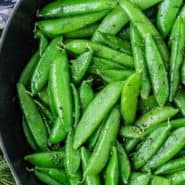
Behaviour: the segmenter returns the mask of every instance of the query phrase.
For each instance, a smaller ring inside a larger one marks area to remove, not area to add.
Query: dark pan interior
[[[33,39],[33,32],[36,12],[41,5],[47,2],[46,0],[20,0],[16,7],[10,19],[6,28],[3,33],[0,48],[0,135],[1,147],[6,158],[14,175],[17,184],[26,185],[37,185],[41,184],[26,170],[26,165],[23,159],[24,155],[28,154],[30,151],[29,147],[25,141],[22,129],[22,115],[19,108],[16,95],[16,84],[19,77],[20,73],[28,60],[33,53],[36,47],[37,43]]]

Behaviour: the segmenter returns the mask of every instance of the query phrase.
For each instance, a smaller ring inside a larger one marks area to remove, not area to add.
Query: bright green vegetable
[[[151,178],[149,174],[135,173],[134,172],[131,176],[131,178],[129,184],[130,185],[148,185],[150,181],[150,177]]]

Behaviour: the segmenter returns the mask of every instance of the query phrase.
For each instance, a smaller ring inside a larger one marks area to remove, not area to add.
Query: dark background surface
[[[25,155],[31,152],[25,140],[22,129],[22,115],[19,108],[17,100],[16,91],[16,84],[18,80],[20,73],[27,62],[33,53],[36,47],[36,43],[33,39],[33,32],[36,12],[41,5],[47,2],[46,0],[19,0],[19,1],[2,35],[2,42],[0,46],[0,136],[1,146],[6,159],[10,166],[12,172],[15,178],[17,185],[38,185],[40,184],[30,173],[26,171],[26,165],[23,159]]]

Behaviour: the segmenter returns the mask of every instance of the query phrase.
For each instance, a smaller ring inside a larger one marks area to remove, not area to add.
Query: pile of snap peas
[[[24,69],[17,84],[18,97],[23,114],[23,130],[27,141],[33,153],[25,156],[31,170],[40,181],[48,185],[120,185],[124,184],[133,185],[185,185],[185,56],[184,52],[185,40],[185,4],[183,0],[57,0],[45,5],[37,13],[38,20],[35,24],[35,37],[40,45]]]

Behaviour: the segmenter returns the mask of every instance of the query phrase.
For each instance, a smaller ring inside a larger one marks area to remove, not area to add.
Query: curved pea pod
[[[55,1],[50,3],[46,5],[41,9],[37,15],[39,17],[51,18],[60,17],[65,17],[77,15],[85,14],[107,10],[112,9],[116,4],[117,3],[113,0],[87,0],[89,1],[83,0],[73,0],[69,1],[66,0],[62,1]]]
[[[79,92],[80,96],[80,103],[82,111],[84,111],[93,99],[95,95],[91,86],[87,81],[83,81],[80,86]]]
[[[24,114],[25,118],[26,121],[35,141],[38,146],[39,149],[42,150],[46,150],[47,148],[47,144],[48,134],[42,118],[37,107],[34,102],[34,101],[31,96],[27,93],[25,88],[23,84],[19,83],[17,84],[17,88],[20,104],[21,108]],[[32,116],[33,115],[35,116]]]
[[[175,21],[177,15],[180,9],[183,2],[183,0],[164,0],[160,5],[157,14],[157,22],[158,28],[164,37],[166,37],[172,28]]]
[[[75,128],[80,118],[81,111],[80,110],[80,97],[78,91],[74,85],[75,84],[71,84],[72,92],[73,96],[74,108],[73,118],[74,122],[73,120],[74,123],[73,124]]]
[[[85,52],[86,50],[90,48],[91,49],[94,51],[94,55],[98,57],[101,57],[110,60],[114,61],[114,62],[118,63],[127,67],[133,68],[134,64],[133,59],[134,58],[126,54],[110,48],[106,46],[90,41],[86,40],[72,40],[66,43],[66,49],[70,51],[75,54],[81,54]]]
[[[141,99],[139,103],[139,108],[138,109],[142,112],[140,113],[144,114],[148,112],[157,107],[158,107],[158,105],[154,96],[150,96],[146,99]]]
[[[136,138],[132,139],[127,139],[125,143],[124,144],[125,149],[127,153],[129,153],[133,150],[140,140],[139,138]]]
[[[157,168],[158,167],[159,167],[174,157],[185,145],[185,137],[184,133],[185,131],[185,127],[180,127],[171,133],[171,135],[170,135],[157,153],[158,154],[154,155],[152,159],[146,164],[144,168],[147,170],[150,169],[152,170]]]
[[[73,111],[72,104],[72,95],[70,83],[69,68],[68,60],[67,55],[65,50],[61,50],[55,57],[51,66],[50,76],[49,81],[50,95],[53,101],[53,105],[61,122],[60,124],[65,124],[62,126],[63,132],[67,132],[66,133],[59,135],[62,131],[62,130],[58,130],[58,135],[55,126],[59,129],[59,127],[55,123],[53,130],[55,130],[55,134],[59,136],[57,141],[50,140],[51,143],[55,142],[55,144],[61,141],[65,138],[65,136],[70,129],[72,125],[72,115]]]
[[[136,170],[144,166],[147,162],[147,161],[151,159],[154,154],[156,154],[156,153],[161,146],[165,141],[168,136],[169,136],[170,132],[170,127],[168,126],[162,126],[164,127],[160,127],[155,130],[148,136],[144,142],[136,152],[134,155],[133,160],[133,164]]]
[[[58,37],[54,39],[53,39],[49,45],[48,46],[44,53],[40,59],[34,71],[31,81],[31,89],[33,94],[35,94],[37,93],[44,88],[49,78],[49,74],[50,66],[52,62],[54,57],[60,52],[59,49],[62,39],[62,37]]]
[[[175,95],[177,90],[180,83],[180,69],[181,65],[183,62],[183,56],[182,51],[184,47],[185,41],[185,36],[184,34],[185,30],[185,26],[181,17],[178,17],[176,21],[177,22],[174,27],[172,32],[176,32],[171,34],[175,35],[174,36],[174,39],[172,40],[170,64],[170,101],[172,101]]]
[[[98,70],[96,71],[97,75],[99,75],[105,82],[109,83],[117,81],[123,81],[125,80],[135,72],[132,70],[127,69],[123,70],[110,69],[106,69],[104,70]]]
[[[148,74],[144,53],[144,44],[142,39],[139,33],[136,29],[134,25],[132,24],[131,23],[130,29],[130,33],[131,43],[134,60],[135,68],[136,72],[142,72],[142,78],[140,94],[142,99],[146,99],[149,96],[151,88],[150,80]]]
[[[161,174],[165,175],[172,174],[176,172],[185,170],[185,157],[181,157],[183,158],[178,158],[170,161],[159,167],[154,173],[158,175]]]
[[[49,107],[50,103],[49,102],[48,89],[49,88],[45,88],[39,92],[38,93],[37,95],[40,101],[44,104]]]
[[[30,84],[32,76],[37,65],[40,58],[39,53],[39,51],[37,50],[30,59],[27,64],[23,70],[19,79],[19,83],[21,83],[26,87],[30,88]]]
[[[135,124],[140,127],[144,129],[148,128],[152,126],[167,120],[176,115],[178,111],[179,110],[169,106],[164,106],[166,107],[158,107],[153,109],[149,112],[148,112],[142,116],[137,120]]]
[[[117,147],[118,155],[119,167],[119,171],[121,179],[124,184],[127,184],[131,174],[131,167],[129,159],[127,155],[127,154],[124,149],[119,142],[117,142],[116,147]]]
[[[184,184],[185,180],[185,171],[179,171],[181,172],[177,172],[173,174],[168,177],[171,181],[171,184],[174,185],[180,185]]]
[[[169,89],[167,73],[160,54],[156,44],[155,43],[152,37],[153,36],[147,35],[145,41],[145,49],[146,61],[149,72],[149,73],[151,80],[154,96],[159,105],[159,106],[163,106],[166,102],[168,98],[169,94]]]
[[[139,127],[135,126],[123,126],[120,130],[120,135],[123,137],[130,138],[134,138],[132,139],[137,138],[142,138],[144,134],[144,132]]]
[[[35,151],[39,150],[38,149],[38,147],[35,141],[34,140],[33,136],[29,128],[27,123],[26,122],[25,118],[23,116],[23,131],[26,139],[30,147]]]
[[[89,175],[95,175],[101,172],[105,166],[108,160],[111,149],[116,139],[120,123],[120,113],[118,109],[116,108],[114,108],[111,112],[99,137],[97,143],[93,152],[88,162],[88,164],[84,172],[84,177],[88,176]]]
[[[181,90],[179,91],[178,91],[174,99],[174,101],[176,105],[179,109],[179,110],[184,118],[185,116],[185,93]]]
[[[123,0],[119,0],[119,3],[121,7],[126,13],[129,18],[133,23],[136,27],[144,40],[146,36],[146,34],[151,34],[154,38],[162,58],[162,60],[166,66],[168,66],[169,60],[169,52],[167,47],[163,39],[158,31],[155,27],[150,21],[139,8],[135,7],[131,2]]]
[[[126,80],[122,90],[121,101],[121,111],[124,122],[124,124],[128,125],[129,124],[133,124],[133,123],[135,120],[137,110],[138,98],[140,92],[141,82],[141,73],[135,73],[132,75]]]
[[[62,184],[63,185],[69,185],[69,181],[66,173],[65,170],[61,169],[51,168],[46,168],[36,167],[36,169],[35,167],[36,171],[43,173],[49,176],[53,179]]]
[[[109,13],[107,15],[100,24],[97,29],[92,38],[93,41],[99,41],[98,32],[101,31],[99,32],[109,33],[115,35],[128,23],[129,19],[126,12],[122,10],[119,6],[117,6]],[[160,2],[162,0],[155,0],[151,1],[143,0],[131,0],[131,2],[138,6],[142,9],[146,9]]]
[[[97,70],[103,70],[112,69],[116,69],[125,70],[126,69],[125,66],[122,65],[114,62],[114,61],[103,59],[105,58],[93,57],[92,62],[91,68],[92,67],[93,67]]]
[[[39,180],[45,184],[50,185],[61,185],[61,183],[57,181],[48,175],[42,172],[36,170],[35,169],[34,174]]]
[[[132,174],[130,180],[129,185],[149,185],[149,184],[151,177],[149,174],[139,173],[135,173],[137,172],[133,173]]]
[[[40,30],[36,30],[35,34],[35,38],[39,39],[39,53],[41,57],[42,55],[45,51],[45,49],[46,49],[48,45],[48,41],[45,36]]]
[[[130,41],[120,39],[120,38],[113,35],[107,33],[99,32],[99,38],[100,38],[99,42],[105,45],[109,46],[109,47],[122,52],[132,56],[132,52],[130,43],[128,42]]]
[[[119,173],[118,158],[118,154],[117,150],[115,146],[113,146],[112,149],[112,153],[110,157],[109,161],[106,168],[105,175],[105,185],[118,185],[119,177]]]
[[[82,165],[83,171],[85,170],[88,164],[88,161],[90,157],[90,153],[83,147],[81,149],[81,155]],[[85,179],[85,184],[88,185],[101,185],[100,177],[98,175],[95,175],[91,176],[87,176]]]
[[[73,146],[75,149],[82,145],[92,134],[96,129],[104,118],[104,116],[108,114],[108,113],[116,103],[118,100],[120,96],[122,85],[123,87],[123,82],[113,82],[115,83],[111,83],[108,85],[96,95],[96,96],[91,102],[82,116],[81,119],[78,124],[75,131],[74,141],[74,145]],[[108,99],[106,98],[109,97]],[[93,115],[92,113],[93,111]]]
[[[95,24],[88,25],[82,28],[75,31],[74,31],[64,34],[64,37],[69,38],[82,38],[91,37],[97,28],[98,24],[99,23],[93,23]]]
[[[82,15],[78,15],[70,17],[61,18],[48,20],[43,20],[36,23],[36,26],[46,35],[50,37],[55,37],[55,36],[75,31],[86,26],[90,24],[92,24],[103,18],[107,13],[106,9],[105,11],[101,11],[99,12]]]
[[[73,141],[74,137],[73,135],[73,131],[71,130],[68,135],[66,140],[65,151],[65,165],[66,171],[70,178],[71,177],[75,176],[75,175],[79,169],[80,165],[80,151],[78,150],[73,149]]]
[[[64,151],[60,150],[62,151],[55,151],[39,153],[35,153],[30,155],[25,156],[24,159],[30,163],[35,166],[46,168],[62,168],[64,165],[64,155],[65,155]]]
[[[171,185],[171,181],[167,178],[158,176],[152,176],[151,185]]]
[[[73,81],[77,84],[81,82],[81,81],[85,75],[92,61],[93,51],[88,51],[82,54],[77,58],[71,61],[72,63],[71,69],[72,77]]]

